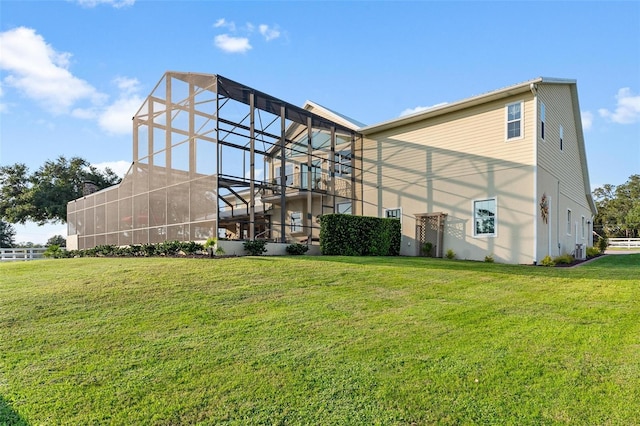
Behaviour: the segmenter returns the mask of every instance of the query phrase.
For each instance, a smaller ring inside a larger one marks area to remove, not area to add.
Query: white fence
[[[610,247],[625,248],[640,248],[640,238],[609,238],[608,241]]]
[[[46,251],[46,248],[0,248],[0,261],[23,261],[28,260],[43,259],[44,257],[43,253]]]

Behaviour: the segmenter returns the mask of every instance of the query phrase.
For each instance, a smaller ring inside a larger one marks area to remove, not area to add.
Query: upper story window
[[[520,138],[522,135],[522,102],[517,102],[506,105],[507,119],[507,139],[511,139]]]
[[[496,230],[497,206],[495,197],[490,199],[473,201],[474,231],[474,236],[496,236]]]
[[[289,186],[292,182],[293,178],[293,164],[285,164],[285,186]],[[272,182],[278,186],[280,186],[282,181],[281,178],[281,167],[276,167]]]
[[[541,102],[540,107],[540,136],[543,141],[545,138],[545,131],[546,113],[546,109],[545,104]]]
[[[350,151],[343,150],[343,151],[336,152],[335,157],[335,171],[336,175],[344,176],[351,174],[351,155]]]
[[[559,142],[560,150],[563,151],[563,144],[564,134],[563,127],[564,126],[560,125],[559,130]]]

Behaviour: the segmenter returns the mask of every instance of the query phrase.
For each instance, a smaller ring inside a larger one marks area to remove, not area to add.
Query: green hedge
[[[320,244],[322,254],[329,255],[364,256],[399,256],[401,237],[401,225],[399,220],[393,219],[349,215],[345,214],[329,214],[321,216]]]

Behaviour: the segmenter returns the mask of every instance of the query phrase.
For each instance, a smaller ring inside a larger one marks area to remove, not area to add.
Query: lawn
[[[261,257],[220,259],[126,258],[63,259],[0,264],[0,424],[140,424],[163,425],[190,424],[365,424],[396,425],[429,424],[639,424],[640,404],[640,255],[606,256],[576,268],[548,268],[420,258]]]

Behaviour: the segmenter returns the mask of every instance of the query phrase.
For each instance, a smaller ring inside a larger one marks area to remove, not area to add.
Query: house
[[[167,72],[133,119],[133,164],[121,184],[68,203],[69,247],[85,248],[103,244],[125,245],[170,240],[203,240],[215,236],[239,239],[265,238],[284,243],[296,241],[317,244],[320,217],[328,212],[398,218],[402,225],[402,255],[442,255],[450,248],[458,258],[480,260],[489,255],[504,263],[536,263],[546,256],[570,253],[582,258],[586,246],[592,245],[591,228],[596,209],[591,195],[575,81],[540,78],[368,127],[311,101],[301,108],[218,75]],[[431,253],[425,253],[426,243],[431,244]]]
[[[480,260],[491,254],[499,262],[527,264],[538,262],[547,255],[554,256],[567,253],[585,257],[584,247],[592,245],[592,223],[597,211],[591,194],[576,82],[572,80],[538,78],[533,80],[360,129],[364,137],[362,159],[363,215],[397,217],[402,221],[403,237],[401,255],[418,255],[426,242],[431,242],[434,255],[441,256],[450,248],[458,258]]]

